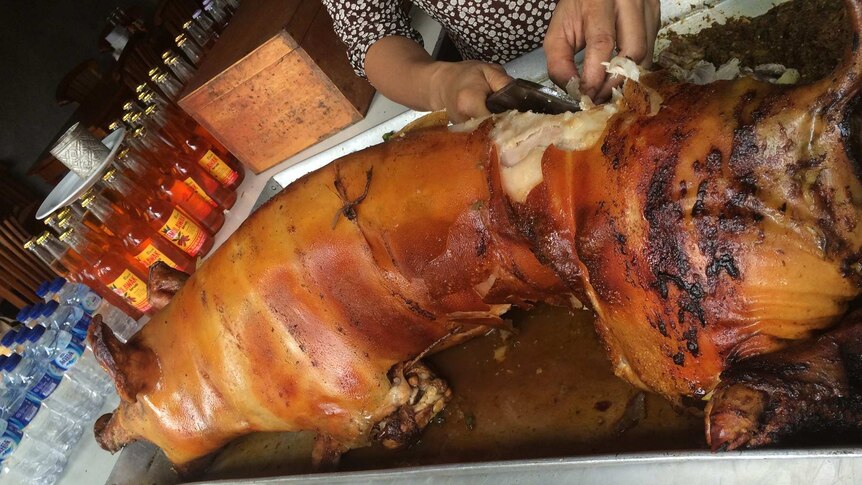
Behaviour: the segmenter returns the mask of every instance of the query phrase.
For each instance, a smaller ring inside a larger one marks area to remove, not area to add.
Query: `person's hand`
[[[446,109],[451,121],[457,123],[477,117],[490,115],[485,103],[488,96],[492,93],[502,88],[513,80],[500,65],[476,61],[463,61],[461,62],[436,62],[430,78],[431,83],[430,92],[430,104],[433,110]]]
[[[623,81],[607,79],[605,67],[600,64],[611,59],[616,48],[620,55],[629,57],[639,64],[648,66],[652,59],[655,40],[660,24],[660,0],[559,0],[549,24],[544,44],[550,78],[559,86],[566,87],[570,79],[579,77],[574,60],[575,53],[586,48],[580,86],[581,92],[595,99],[607,99],[614,85]]]

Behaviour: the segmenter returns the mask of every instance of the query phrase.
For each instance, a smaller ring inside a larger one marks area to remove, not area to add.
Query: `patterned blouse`
[[[504,63],[541,46],[552,14],[556,6],[556,0],[414,0],[414,4],[443,25],[464,58],[499,63]],[[388,36],[404,36],[422,44],[422,37],[410,24],[410,19],[404,4],[401,0],[322,0],[332,18],[335,31],[346,45],[350,61],[358,75],[365,77],[364,64],[366,52],[376,41]]]

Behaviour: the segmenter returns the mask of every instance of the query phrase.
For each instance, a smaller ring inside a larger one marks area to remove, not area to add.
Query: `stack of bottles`
[[[151,265],[160,262],[189,274],[194,272],[198,259],[212,250],[214,236],[225,222],[225,212],[236,204],[238,187],[244,179],[244,168],[229,151],[176,104],[177,95],[195,72],[197,62],[186,55],[169,50],[162,55],[165,65],[152,67],[150,82],[137,86],[137,99],[125,102],[123,119],[110,123],[110,131],[126,126],[126,136],[111,166],[96,184],[71,205],[45,219],[49,229],[24,245],[60,275],[71,281],[85,284],[120,312],[136,320],[155,311],[149,302],[146,283]],[[237,6],[237,1],[208,0],[185,27],[198,53],[202,55],[224,26]]]
[[[16,319],[22,324],[6,331],[0,337],[0,450],[0,482],[22,484],[52,484],[60,477],[71,453],[85,430],[92,429],[93,424],[107,397],[115,392],[110,378],[98,364],[86,343],[86,336],[94,313],[101,312],[106,318],[129,319],[84,285],[61,279],[41,284],[37,293],[45,302],[21,309]]]

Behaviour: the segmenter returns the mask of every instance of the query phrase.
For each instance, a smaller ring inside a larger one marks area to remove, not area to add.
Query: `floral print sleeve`
[[[355,71],[359,76],[366,77],[364,66],[366,53],[372,44],[385,37],[392,36],[401,36],[412,39],[421,45],[423,41],[421,36],[415,29],[411,28],[409,15],[402,0],[323,0],[323,4],[327,9],[333,21],[334,30],[347,47],[348,57]]]

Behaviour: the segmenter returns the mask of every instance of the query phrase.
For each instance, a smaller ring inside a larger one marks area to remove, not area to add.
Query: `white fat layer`
[[[619,99],[588,111],[555,115],[544,115],[532,113],[508,112],[497,117],[491,136],[500,157],[501,181],[504,189],[511,200],[523,203],[532,189],[541,183],[543,179],[541,163],[542,157],[547,148],[552,145],[567,151],[577,151],[587,149],[595,144],[603,132],[609,118],[619,110]]]

